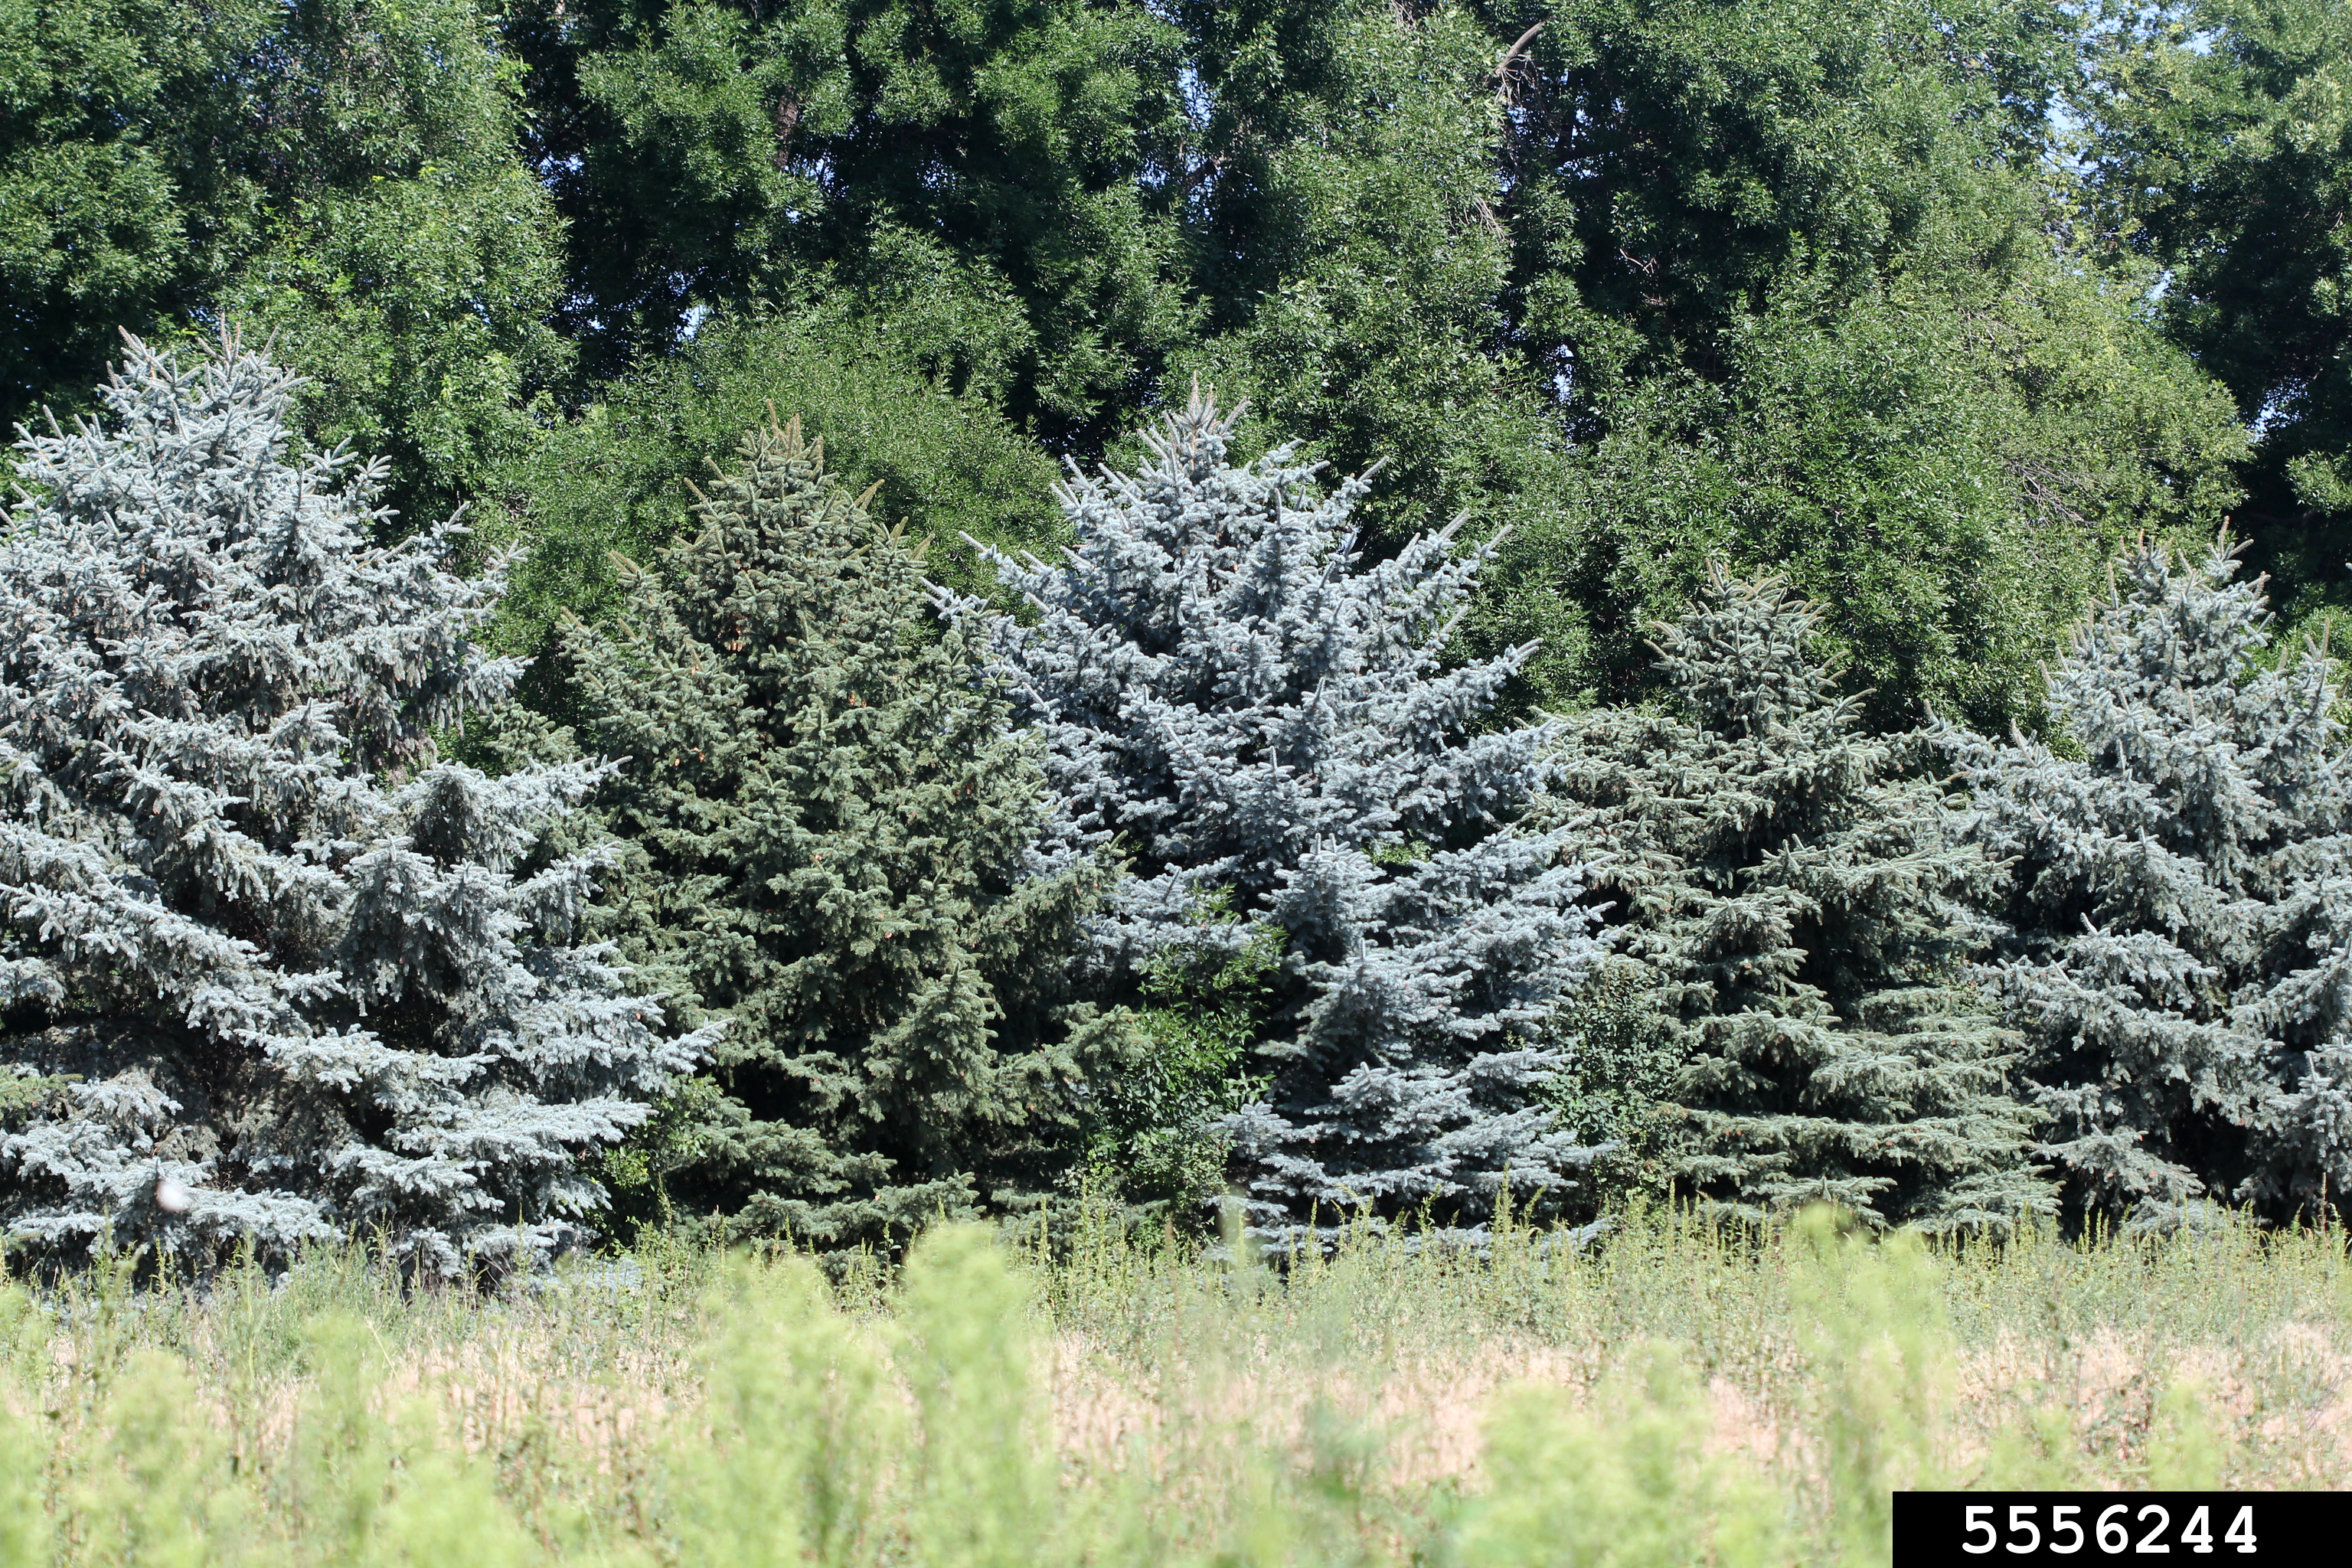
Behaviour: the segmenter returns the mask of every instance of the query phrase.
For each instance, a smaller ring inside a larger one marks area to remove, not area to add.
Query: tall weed
[[[1061,1255],[953,1226],[928,1236],[897,1276],[831,1277],[804,1258],[701,1255],[664,1242],[496,1297],[409,1295],[357,1251],[321,1253],[279,1279],[233,1268],[201,1292],[134,1290],[129,1268],[105,1268],[43,1294],[0,1287],[0,1563],[345,1564],[1023,1568],[1353,1568],[1886,1563],[1890,1493],[1900,1487],[2352,1485],[2352,1280],[2339,1237],[2251,1232],[2067,1246],[2043,1234],[1982,1249],[1845,1230],[1826,1214],[1771,1234],[1727,1231],[1691,1213],[1629,1213],[1599,1246],[1502,1223],[1483,1256],[1363,1233],[1285,1273],[1098,1218],[1065,1234]]]

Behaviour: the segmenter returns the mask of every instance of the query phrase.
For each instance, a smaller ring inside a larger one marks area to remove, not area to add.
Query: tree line
[[[2352,781],[2328,653],[2307,637],[2282,646],[2227,534],[2189,556],[2143,539],[2044,678],[2045,734],[1987,738],[1953,715],[1874,731],[1812,605],[1775,574],[1711,577],[1652,645],[1661,693],[1648,703],[1511,719],[1506,692],[1539,645],[1480,657],[1457,646],[1500,537],[1465,542],[1461,515],[1379,557],[1362,544],[1367,475],[1331,479],[1288,444],[1244,456],[1240,415],[1196,390],[1121,468],[1073,474],[1057,493],[1070,542],[1058,563],[982,549],[1003,594],[961,593],[926,575],[927,543],[880,524],[796,421],[756,426],[698,497],[690,530],[646,563],[618,561],[615,614],[565,620],[540,674],[571,724],[517,700],[526,662],[484,644],[513,555],[458,576],[459,525],[383,540],[383,466],[296,448],[296,379],[231,339],[185,359],[133,340],[96,414],[19,440],[20,494],[0,550],[0,897],[7,901],[0,1203],[12,1241],[52,1266],[134,1240],[190,1263],[363,1233],[427,1277],[528,1265],[632,1220],[887,1252],[935,1217],[1108,1202],[1187,1226],[1226,1213],[1276,1253],[1326,1246],[1341,1226],[1411,1224],[1471,1244],[1501,1214],[1571,1218],[1632,1183],[1759,1219],[1828,1201],[1873,1224],[1999,1236],[2043,1218],[2169,1228],[2239,1204],[2282,1222],[2342,1208],[2352,1047]]]
[[[2324,651],[2351,556],[2345,301],[2352,20],[2326,0],[2055,5],[2009,0],[1560,0],[1551,5],[373,4],[0,0],[0,421],[23,420],[10,543],[7,1180],[28,1241],[198,1224],[282,1242],[373,1215],[431,1268],[682,1214],[851,1247],[959,1209],[1050,1207],[1078,1188],[1187,1215],[1230,1189],[1273,1246],[1359,1209],[1475,1227],[1506,1190],[1568,1214],[1631,1182],[1762,1212],[1824,1195],[1883,1221],[1997,1228],[2033,1211],[2172,1222],[2220,1200],[2284,1216],[2336,1202],[2338,742]]]

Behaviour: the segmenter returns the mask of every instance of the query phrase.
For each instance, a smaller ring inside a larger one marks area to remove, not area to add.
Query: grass
[[[318,1255],[278,1280],[232,1273],[202,1296],[134,1291],[119,1266],[39,1298],[12,1288],[0,1301],[0,1563],[748,1564],[1622,1564],[1885,1563],[1888,1494],[1897,1487],[2352,1487],[2352,1277],[2340,1236],[2224,1231],[2074,1247],[2043,1237],[1960,1251],[1840,1235],[1825,1215],[1769,1237],[1724,1236],[1684,1215],[1634,1214],[1586,1255],[1511,1230],[1482,1259],[1360,1239],[1286,1278],[1093,1227],[1055,1258],[971,1229],[936,1232],[897,1279],[829,1283],[806,1259],[706,1257],[667,1248],[570,1268],[534,1291],[408,1298],[355,1252]]]

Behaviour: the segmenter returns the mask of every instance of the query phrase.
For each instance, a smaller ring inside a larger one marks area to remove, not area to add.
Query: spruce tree
[[[1540,772],[1541,727],[1470,732],[1533,647],[1449,669],[1441,661],[1489,545],[1455,555],[1456,521],[1375,564],[1360,561],[1348,521],[1367,484],[1354,477],[1325,494],[1286,447],[1247,464],[1229,458],[1234,421],[1198,394],[1146,438],[1151,460],[1137,473],[1073,479],[1061,494],[1076,542],[1061,565],[991,556],[1035,616],[987,622],[1023,710],[1047,740],[1046,771],[1075,844],[1114,844],[1131,868],[1094,927],[1097,955],[1113,984],[1134,984],[1165,953],[1218,948],[1237,958],[1276,932],[1280,984],[1253,1063],[1268,1087],[1223,1122],[1252,1226],[1280,1247],[1298,1244],[1310,1215],[1425,1214],[1443,1226],[1476,1226],[1507,1181],[1522,1197],[1567,1190],[1586,1157],[1537,1098],[1561,1058],[1538,1037],[1556,995],[1591,956],[1579,870],[1557,865],[1553,839],[1504,828]]]
[[[170,361],[132,340],[127,362],[100,394],[105,418],[19,440],[18,470],[35,489],[16,502],[0,552],[0,1071],[13,1079],[0,1126],[0,1223],[41,1256],[67,1262],[101,1242],[150,1243],[194,1266],[245,1237],[268,1258],[311,1239],[361,1232],[425,1275],[522,1261],[582,1240],[604,1195],[577,1159],[624,1134],[708,1038],[666,1039],[610,952],[572,935],[602,853],[550,854],[544,834],[596,782],[598,767],[578,763],[491,776],[436,757],[436,736],[508,695],[520,666],[485,656],[472,639],[499,598],[499,574],[461,582],[440,564],[462,531],[445,524],[390,548],[371,543],[383,471],[339,453],[288,459],[293,379],[229,341],[193,364]]]
[[[2111,603],[2093,615],[2047,679],[2053,736],[1993,742],[1949,726],[1937,736],[1977,795],[1973,836],[2007,866],[2004,933],[1985,981],[2030,1045],[2025,1071],[2052,1122],[2044,1152],[2060,1163],[2077,1209],[2159,1227],[2192,1219],[2215,1202],[2246,1202],[2278,1218],[2344,1194],[2352,1169],[2352,785],[2335,709],[2341,697],[2322,647],[2273,656],[2262,580],[2237,581],[2236,550],[2225,536],[2193,566],[2146,541],[2123,562]]]
[[[1682,1060],[1671,1094],[1686,1119],[1675,1178],[1738,1212],[1759,1216],[1817,1200],[1839,1204],[1873,1224],[1907,1223],[1931,1229],[2000,1227],[2051,1205],[2046,1185],[2024,1167],[2024,1121],[2002,1085],[2014,1044],[1968,984],[1962,965],[1983,929],[1961,901],[1987,872],[1982,854],[1955,842],[1940,787],[1921,774],[1918,736],[1875,737],[1858,725],[1858,697],[1837,695],[1835,668],[1817,652],[1819,614],[1772,575],[1731,582],[1717,565],[1707,592],[1654,644],[1671,705],[1664,710],[1603,710],[1579,718],[1555,758],[1562,772],[1540,816],[1564,823],[1573,852],[1591,858],[1621,932],[1613,960],[1664,1016],[1667,1047]]]
[[[683,1006],[730,1016],[709,1076],[720,1097],[695,1158],[671,1177],[670,1196],[692,1210],[724,1213],[736,1234],[782,1235],[829,1249],[889,1244],[938,1215],[1014,1201],[1050,1178],[1091,1040],[1107,1037],[1065,1005],[1061,987],[1080,921],[1103,879],[1091,859],[1041,852],[1045,792],[1034,742],[1007,730],[1005,700],[980,678],[963,631],[937,632],[917,551],[876,525],[793,423],[747,436],[736,468],[696,510],[700,529],[632,577],[626,606],[608,633],[572,626],[572,697],[593,743],[628,758],[599,797],[608,823],[632,847],[608,903],[612,927]]]

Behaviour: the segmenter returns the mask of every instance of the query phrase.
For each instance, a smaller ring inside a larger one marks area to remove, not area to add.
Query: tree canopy
[[[387,499],[404,527],[436,523],[461,501],[488,496],[526,442],[539,395],[562,377],[572,350],[551,318],[565,287],[551,195],[522,159],[514,70],[471,0],[382,7],[352,0],[193,6],[177,0],[7,0],[0,15],[0,430],[54,403],[61,414],[86,403],[116,344],[117,327],[167,338],[230,321],[308,375],[302,432],[320,447],[347,439],[389,463]]]
[[[2109,8],[2091,37],[2090,71],[2082,97],[2085,226],[2092,246],[2162,270],[2156,309],[2167,332],[2227,388],[2258,438],[2244,471],[2250,503],[2238,514],[2256,556],[2279,569],[2294,611],[2346,602],[2346,558],[2352,555],[2352,13],[2332,0],[2179,0],[2158,5]]]
[[[1709,558],[1780,570],[1813,600],[1874,723],[1902,727],[1926,700],[1991,726],[2032,715],[2045,658],[2124,540],[2212,520],[2250,495],[2257,544],[2325,602],[2347,477],[2340,381],[2343,16],[2327,0],[2117,11],[2000,0],[1493,0],[1465,5],[807,0],[525,0],[493,11],[450,0],[387,11],[346,0],[191,9],[169,0],[5,0],[7,130],[0,132],[1,421],[83,395],[118,324],[166,335],[230,317],[278,333],[279,354],[308,375],[307,435],[382,452],[410,526],[470,500],[485,531],[537,547],[514,605],[513,647],[536,647],[558,604],[614,605],[604,552],[661,544],[686,516],[677,483],[776,397],[942,532],[1020,547],[1052,529],[1039,464],[1107,458],[1198,375],[1255,405],[1309,457],[1359,471],[1390,457],[1359,509],[1372,550],[1398,549],[1429,505],[1514,529],[1470,613],[1465,647],[1489,654],[1538,638],[1505,711],[1654,690],[1642,627],[1698,590]]]

